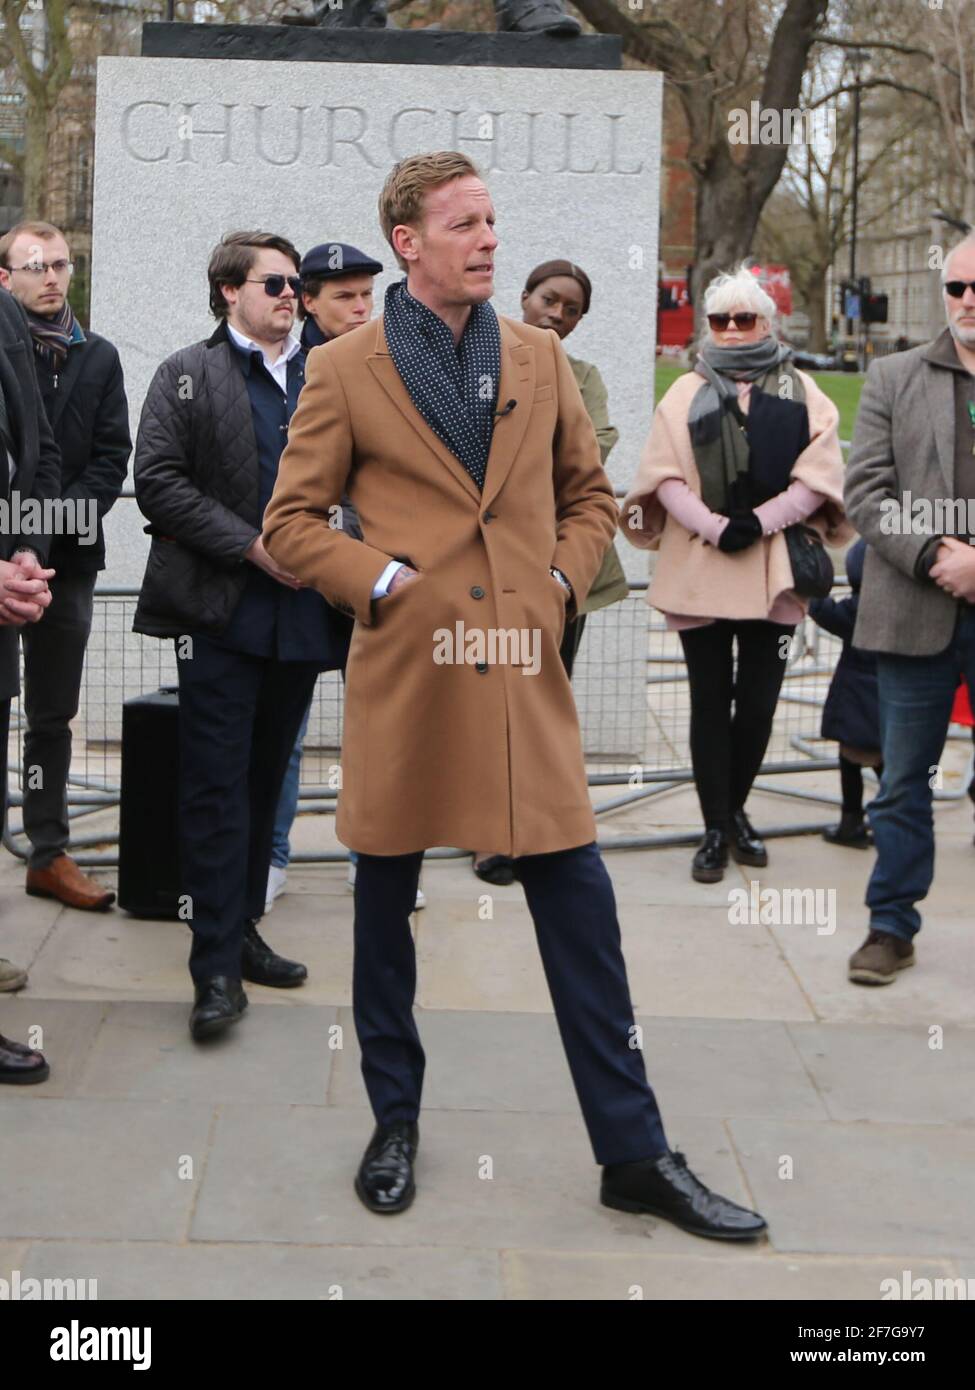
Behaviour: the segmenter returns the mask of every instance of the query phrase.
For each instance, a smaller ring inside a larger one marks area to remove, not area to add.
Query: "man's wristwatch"
[[[550,567],[550,573],[566,590],[571,597],[572,592],[572,586],[562,571],[554,567]]]

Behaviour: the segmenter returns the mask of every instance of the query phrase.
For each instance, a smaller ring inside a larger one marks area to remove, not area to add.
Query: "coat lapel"
[[[497,496],[507,477],[524,437],[529,421],[534,393],[536,367],[534,349],[520,340],[505,318],[499,317],[501,337],[501,369],[496,411],[501,413],[511,402],[515,402],[507,414],[496,416],[486,474],[483,501],[485,507]]]
[[[946,497],[955,497],[954,462],[954,436],[955,418],[954,371],[926,364],[926,393],[930,416],[935,439],[939,463],[947,489]]]
[[[382,316],[376,322],[374,350],[366,359],[368,365],[394,404],[421,440],[447,468],[468,493],[480,504],[481,495],[473,479],[461,462],[433,431],[415,406],[401,378],[390,353],[386,341]]]

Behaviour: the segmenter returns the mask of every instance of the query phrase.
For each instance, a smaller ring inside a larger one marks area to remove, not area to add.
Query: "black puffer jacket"
[[[248,391],[223,322],[209,339],[173,353],[155,372],[143,406],[135,449],[134,482],[138,505],[148,520],[152,543],[133,625],[136,631],[161,638],[197,631],[217,636],[226,627],[244,589],[248,566],[243,554],[261,531],[259,504],[259,462]]]

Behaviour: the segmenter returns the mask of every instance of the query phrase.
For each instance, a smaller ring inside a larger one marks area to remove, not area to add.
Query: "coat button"
[[[488,510],[483,515],[482,520],[487,523],[495,519],[495,514]]]
[[[483,674],[487,673],[488,669],[488,664],[481,662],[475,663],[475,669],[479,674]]]
[[[485,596],[485,591],[481,586],[475,585],[470,590],[471,597],[477,600],[483,599]]]

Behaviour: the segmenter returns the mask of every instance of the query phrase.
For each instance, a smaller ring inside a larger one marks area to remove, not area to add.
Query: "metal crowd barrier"
[[[645,603],[646,581],[632,583],[627,599],[589,615],[572,677],[597,817],[607,824],[612,814],[691,782],[688,686],[679,639]],[[93,626],[87,652],[79,712],[73,726],[73,750],[68,799],[73,855],[85,866],[117,865],[122,703],[129,698],[177,683],[173,643],[131,633],[137,589],[104,587],[96,590]],[[819,739],[822,708],[842,644],[807,619],[796,629],[767,755],[755,787],[794,800],[839,806],[839,795],[769,782],[782,774],[838,769],[836,745]],[[299,814],[334,814],[336,808],[344,689],[337,672],[319,677],[301,763]],[[3,842],[15,856],[27,857],[22,825],[23,720],[19,699],[12,700],[8,772],[8,819]],[[652,848],[697,843],[699,831],[652,835],[607,835],[599,840],[604,849]],[[767,838],[816,833],[837,818],[759,827]],[[295,852],[293,862],[318,863],[346,861],[347,851]],[[633,662],[645,667],[635,688],[646,691],[646,710],[633,707]],[[430,857],[460,857],[468,851],[446,848],[429,851]],[[936,800],[957,801],[966,791],[936,790]],[[599,789],[615,787],[618,793],[603,798]],[[840,576],[835,591],[842,593],[847,581]]]

